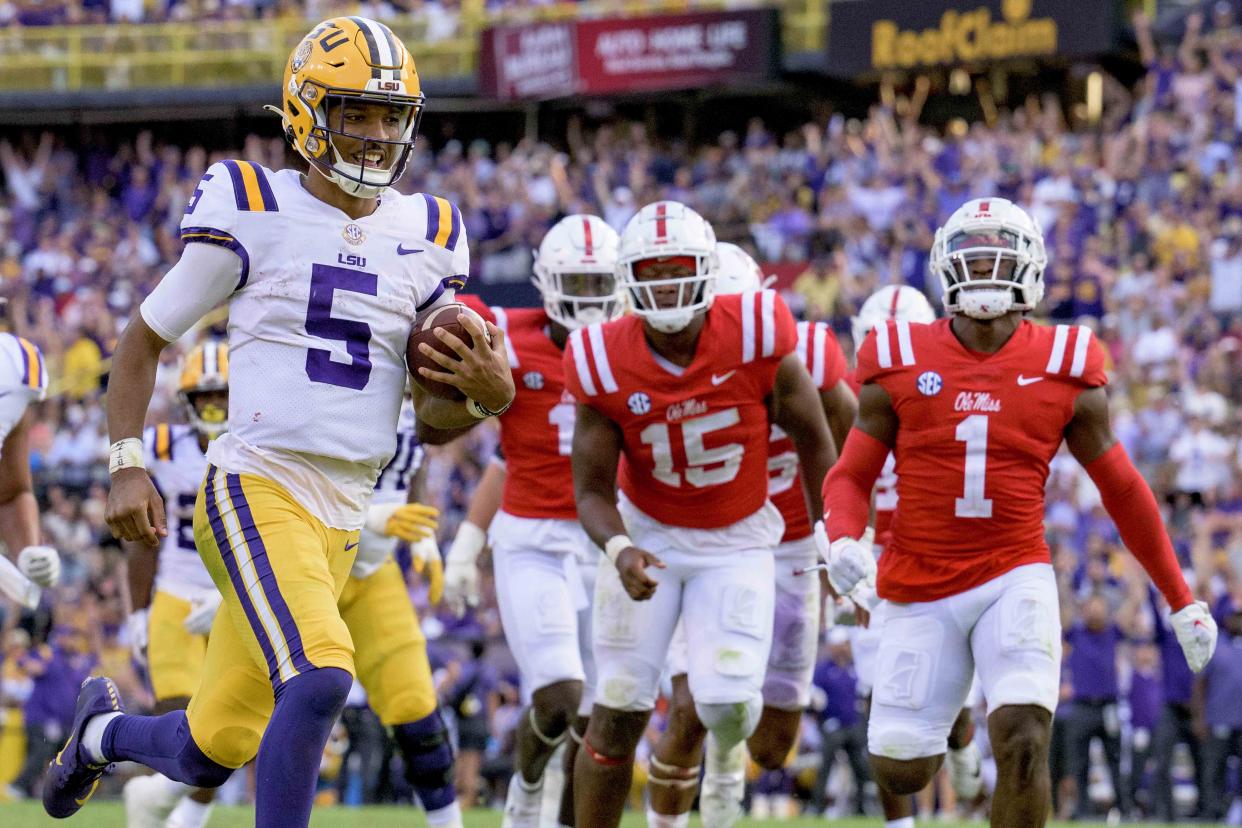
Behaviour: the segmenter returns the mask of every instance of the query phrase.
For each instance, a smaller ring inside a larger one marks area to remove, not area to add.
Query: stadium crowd
[[[934,129],[919,122],[931,85],[923,78],[902,97],[887,90],[865,119],[833,118],[776,135],[759,117],[700,145],[656,135],[636,123],[572,124],[564,147],[532,142],[423,142],[400,189],[438,193],[460,205],[472,245],[474,280],[497,285],[529,279],[531,249],[558,215],[596,211],[618,230],[641,205],[663,198],[684,201],[712,221],[721,240],[739,242],[766,263],[805,263],[782,287],[796,312],[830,322],[850,354],[849,317],[877,286],[901,281],[938,295],[925,269],[934,230],[963,200],[995,193],[1028,206],[1044,229],[1051,261],[1041,317],[1093,326],[1111,353],[1111,398],[1118,434],[1164,502],[1175,547],[1222,626],[1221,648],[1199,686],[1193,682],[1152,589],[1124,550],[1089,480],[1068,458],[1051,469],[1046,526],[1061,587],[1067,655],[1052,758],[1059,813],[1078,817],[1109,809],[1167,817],[1190,812],[1223,820],[1240,787],[1226,772],[1229,754],[1242,754],[1242,478],[1242,33],[1222,14],[1211,25],[1194,15],[1181,46],[1153,44],[1145,18],[1136,21],[1148,73],[1133,90],[1108,80],[1102,117],[1091,123],[1084,110],[1063,111],[1054,95]],[[239,156],[276,168],[286,165],[285,143],[274,129],[237,147],[160,145],[148,132],[119,145],[100,134],[76,144],[47,134],[0,142],[0,285],[12,329],[40,345],[54,380],[31,436],[45,535],[64,557],[65,579],[33,616],[4,616],[0,779],[13,795],[27,795],[70,719],[78,680],[95,669],[114,676],[129,700],[147,695],[125,637],[124,562],[103,521],[108,447],[102,404],[110,351],[124,322],[178,255],[177,222],[203,170],[215,159]],[[502,798],[519,705],[515,667],[505,650],[494,595],[463,620],[426,606],[426,587],[412,574],[411,590],[424,622],[444,704],[456,717],[463,805]],[[862,696],[850,663],[849,633],[839,628],[825,632],[816,709],[807,713],[801,756],[788,772],[756,778],[752,798],[757,813],[783,813],[795,799],[830,814],[872,807],[860,741]],[[400,775],[374,772],[384,762],[383,733],[359,696],[343,718],[352,742],[332,767],[346,801],[406,795]],[[484,429],[432,455],[428,488],[442,510],[441,545],[449,543],[495,440],[494,432]],[[174,418],[175,353],[160,373],[152,419]],[[293,4],[223,4],[225,13],[279,13]],[[121,3],[73,5],[106,18]],[[947,790],[923,808],[951,808]]]

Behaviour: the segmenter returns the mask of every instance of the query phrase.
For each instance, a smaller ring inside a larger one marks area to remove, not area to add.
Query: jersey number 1
[[[351,361],[346,363],[332,361],[330,350],[314,348],[308,349],[305,366],[307,374],[312,381],[359,390],[367,386],[372,366],[369,355],[371,328],[366,322],[331,317],[332,305],[335,291],[340,290],[375,296],[378,289],[378,275],[322,264],[313,264],[305,330],[310,335],[343,342]]]
[[[955,516],[963,518],[992,518],[993,500],[984,497],[985,489],[988,416],[980,414],[975,414],[966,418],[958,424],[955,434],[956,440],[966,443],[964,477],[964,496],[955,500]]]

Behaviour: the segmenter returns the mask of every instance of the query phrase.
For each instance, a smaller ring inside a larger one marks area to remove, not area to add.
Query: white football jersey
[[[230,388],[228,433],[212,443],[210,461],[233,472],[253,471],[273,478],[330,525],[350,529],[362,524],[362,509],[379,474],[395,453],[398,416],[406,383],[405,350],[414,315],[465,284],[470,257],[460,212],[443,197],[387,191],[373,215],[354,220],[307,192],[296,170],[273,172],[247,161],[224,161],[211,165],[192,197],[181,223],[181,239],[234,249],[241,260],[240,279],[229,301]],[[297,468],[308,463],[337,491],[331,499]],[[292,454],[296,463],[280,462]]]
[[[24,414],[30,402],[43,400],[46,396],[48,380],[42,355],[38,348],[28,340],[10,333],[0,333],[0,444],[5,439]]]
[[[155,584],[155,588],[188,600],[201,590],[216,588],[196,549],[193,528],[195,501],[207,468],[207,459],[200,447],[197,434],[190,426],[182,424],[160,424],[144,429],[143,442],[146,467],[165,503],[168,534],[163,540],[159,551]]]
[[[413,478],[419,471],[425,458],[425,452],[415,432],[416,420],[412,401],[406,400],[402,406],[396,438],[398,447],[392,458],[382,471],[377,481],[371,504],[406,503]],[[351,571],[351,577],[365,578],[373,574],[396,549],[397,539],[375,533],[363,527],[360,533],[360,541],[355,563]]]

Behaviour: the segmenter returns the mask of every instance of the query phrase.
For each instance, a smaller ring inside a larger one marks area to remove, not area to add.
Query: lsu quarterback
[[[397,422],[406,383],[405,349],[415,313],[452,300],[468,274],[469,254],[459,210],[441,197],[392,191],[410,159],[424,102],[411,55],[385,25],[362,17],[336,17],[317,25],[294,49],[285,68],[280,112],[287,136],[309,169],[272,171],[246,161],[221,161],[209,168],[187,206],[181,227],[186,252],[145,301],[117,344],[107,402],[111,440],[108,523],[117,537],[155,544],[166,531],[162,503],[144,467],[140,435],[160,352],[213,307],[228,302],[230,359],[229,431],[209,446],[207,474],[197,498],[193,523],[196,546],[223,599],[208,640],[202,681],[185,710],[154,717],[126,716],[114,682],[102,677],[84,682],[66,743],[48,769],[43,800],[49,815],[67,818],[88,800],[109,762],[131,760],[192,786],[213,787],[257,754],[257,827],[307,826],[322,751],[353,682],[355,645],[338,608],[377,476],[395,452]],[[474,347],[441,330],[439,335],[462,359],[422,373],[456,386],[465,401],[434,398],[414,385],[416,415],[433,428],[456,428],[505,410],[514,394],[502,330],[461,315]]]

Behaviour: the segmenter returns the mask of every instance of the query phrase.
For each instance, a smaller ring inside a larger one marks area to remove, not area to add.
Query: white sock
[[[101,764],[109,761],[104,755],[102,749],[102,741],[104,732],[108,723],[113,719],[122,715],[119,711],[95,716],[89,720],[83,730],[81,742],[81,747],[93,764]]]
[[[166,828],[204,828],[210,815],[212,808],[212,803],[202,804],[189,797],[185,797],[178,804],[169,816],[166,822]]]
[[[886,821],[884,825],[887,828],[915,828],[915,821],[913,816],[908,816],[900,818]]]
[[[688,825],[689,817],[688,813],[673,815],[668,815],[660,814],[648,807],[647,812],[647,820],[648,828],[686,828]]]
[[[745,765],[745,752],[744,741],[726,747],[714,734],[709,732],[706,739],[705,762],[705,772],[708,777],[720,775],[732,775],[743,772]]]
[[[436,828],[462,828],[462,814],[459,803],[455,800],[448,805],[436,810],[426,812],[427,824]]]

